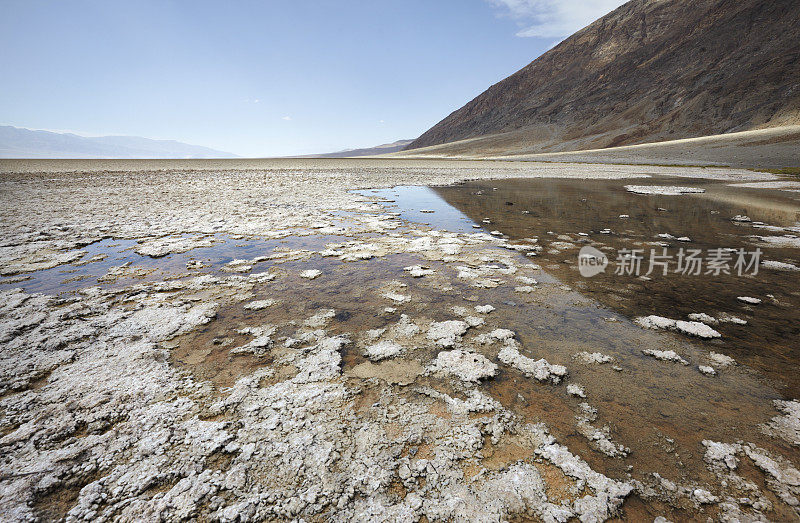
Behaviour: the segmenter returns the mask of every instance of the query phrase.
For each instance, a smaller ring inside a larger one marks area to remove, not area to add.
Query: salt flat
[[[500,519],[528,517],[550,521],[603,521],[623,511],[630,517],[690,517],[790,519],[799,517],[798,406],[741,366],[676,333],[647,330],[565,286],[499,234],[447,232],[400,220],[377,198],[349,191],[401,185],[446,185],[465,180],[537,177],[627,179],[667,176],[747,182],[776,181],[778,177],[746,170],[492,161],[283,159],[198,161],[1,161],[0,268],[0,511],[11,520],[65,518],[72,520],[211,519],[223,521],[296,518],[341,520]],[[629,407],[611,411],[595,404],[610,393],[624,395]],[[673,350],[687,365],[641,355],[643,349]],[[642,424],[626,422],[626,411],[655,416]],[[49,292],[32,293],[23,289],[34,280]],[[92,266],[104,267],[101,278],[85,278]],[[650,509],[625,501],[634,497],[644,500]]]

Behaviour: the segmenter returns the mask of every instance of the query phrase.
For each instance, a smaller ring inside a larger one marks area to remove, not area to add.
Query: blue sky
[[[493,84],[529,63],[560,39],[624,2],[617,0],[500,0],[226,1],[0,0],[0,70],[5,71],[0,86],[0,124],[94,135],[121,134],[182,141],[250,156],[305,154],[374,145],[418,135]]]

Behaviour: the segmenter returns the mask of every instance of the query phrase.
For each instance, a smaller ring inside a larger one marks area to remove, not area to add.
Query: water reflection
[[[706,189],[704,194],[673,196],[644,195],[627,193],[621,180],[516,179],[497,181],[479,181],[431,189],[447,203],[440,222],[438,212],[424,216],[435,227],[446,228],[456,215],[515,239],[536,238],[542,249],[536,259],[553,275],[601,303],[631,317],[654,314],[687,321],[689,314],[704,313],[716,318],[733,316],[748,322],[744,325],[727,322],[712,325],[723,335],[721,340],[703,343],[757,369],[788,397],[800,397],[800,350],[800,272],[760,269],[757,275],[726,274],[693,276],[671,273],[664,277],[657,271],[648,278],[615,275],[613,269],[587,280],[577,270],[577,252],[582,245],[591,245],[606,252],[613,263],[619,249],[659,250],[665,247],[674,255],[680,247],[703,250],[726,248],[752,251],[759,245],[765,259],[800,266],[800,251],[794,248],[775,248],[762,244],[754,236],[797,235],[800,206],[797,194],[759,189],[744,189],[706,180],[662,179],[645,183],[656,185],[689,185]],[[392,199],[401,212],[423,206],[416,198],[421,193],[403,188],[396,188],[372,194]],[[736,300],[740,296],[758,297],[763,303],[754,306]],[[732,221],[735,216],[748,216],[751,222]],[[433,207],[427,194],[424,205]],[[645,259],[641,275],[648,271]],[[689,237],[689,243],[676,240]]]
[[[294,236],[283,239],[267,240],[260,238],[233,238],[222,235],[212,235],[216,243],[209,247],[196,247],[184,253],[175,253],[155,258],[138,254],[135,250],[139,241],[109,238],[87,245],[79,250],[87,252],[83,257],[72,263],[0,279],[0,289],[19,287],[27,292],[60,295],[72,293],[84,288],[99,285],[112,288],[118,288],[140,281],[155,281],[202,274],[221,274],[223,266],[236,259],[250,259],[275,255],[282,250],[322,250],[327,243],[341,241],[343,237],[327,235],[305,236]],[[266,271],[275,261],[265,260],[253,265],[253,272]],[[191,262],[199,262],[196,269],[186,267]],[[127,263],[126,271],[114,272]]]
[[[389,189],[352,191],[363,196],[379,197],[379,201],[387,204],[392,210],[396,210],[399,217],[405,220],[434,226],[448,231],[470,233],[475,232],[475,222],[459,210],[443,200],[434,188],[422,186],[397,186]]]

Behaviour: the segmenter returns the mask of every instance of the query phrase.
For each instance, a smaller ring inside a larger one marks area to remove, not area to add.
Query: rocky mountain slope
[[[517,154],[599,148],[699,136],[800,123],[800,2],[793,0],[633,0],[581,30],[516,73],[498,83],[424,133],[406,148],[411,149],[470,139],[459,147],[480,154]],[[436,151],[447,154],[447,146]]]

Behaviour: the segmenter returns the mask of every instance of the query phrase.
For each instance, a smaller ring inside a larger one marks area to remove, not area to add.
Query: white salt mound
[[[762,267],[772,270],[787,271],[800,271],[800,267],[790,263],[781,262],[777,261],[769,260],[765,260],[761,262]]]
[[[403,350],[402,346],[395,342],[389,341],[382,341],[369,346],[364,350],[364,354],[369,360],[376,361],[396,356]]]
[[[645,328],[656,330],[674,330],[689,335],[707,339],[721,337],[720,333],[704,323],[696,321],[691,321],[675,320],[655,315],[636,318],[635,322]]]
[[[688,365],[688,362],[678,355],[675,351],[671,350],[666,350],[666,351],[654,349],[646,349],[642,350],[643,355],[644,354],[655,358],[659,360],[666,361],[670,361],[680,363],[684,365]]]
[[[244,305],[244,309],[249,310],[261,310],[271,306],[275,304],[275,300],[271,299],[266,299],[264,300],[260,300],[254,301]]]
[[[698,365],[698,370],[702,373],[706,375],[713,376],[717,374],[714,368],[710,366],[706,366],[700,365],[699,367]]]
[[[480,306],[475,306],[475,311],[480,314],[488,314],[495,310],[495,308],[491,305],[484,305]]]
[[[559,365],[553,365],[549,363],[544,359],[534,360],[523,355],[518,350],[513,343],[509,343],[499,352],[498,357],[504,364],[511,366],[523,372],[526,376],[531,377],[539,381],[549,381],[557,385],[567,373],[566,367]]]
[[[573,396],[582,398],[586,398],[585,390],[582,385],[571,383],[567,385],[567,393]]]
[[[639,194],[670,195],[678,195],[690,193],[704,193],[705,189],[681,186],[652,186],[630,185],[626,185],[625,187],[628,192]]]
[[[427,333],[427,338],[433,341],[438,345],[448,348],[453,346],[467,330],[469,326],[465,321],[457,320],[450,320],[441,322],[432,322]]]
[[[731,366],[736,364],[736,361],[732,358],[726,355],[714,352],[709,352],[709,359],[712,364],[723,367]]]
[[[579,361],[586,364],[602,364],[609,363],[613,361],[613,357],[597,352],[591,353],[584,351],[582,352],[576,353],[574,357]]]
[[[477,382],[481,379],[494,376],[498,366],[479,354],[457,349],[458,350],[444,351],[440,352],[430,368],[432,372],[445,372],[453,375],[464,381],[471,382]]]

